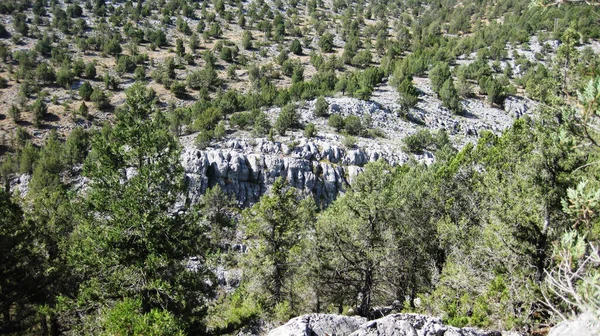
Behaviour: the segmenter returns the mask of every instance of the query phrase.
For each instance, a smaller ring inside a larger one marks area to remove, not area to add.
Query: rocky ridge
[[[267,336],[374,336],[492,336],[513,335],[515,334],[503,334],[497,331],[485,331],[472,328],[458,328],[444,325],[440,319],[423,315],[402,313],[389,315],[379,319],[368,321],[362,317],[356,317],[325,314],[309,314],[294,318],[289,321],[284,325],[270,331]]]
[[[344,137],[327,125],[327,118],[314,118],[315,100],[297,104],[297,110],[301,123],[313,122],[317,126],[318,136],[311,139],[304,138],[301,131],[290,132],[285,136],[278,136],[274,141],[253,137],[245,131],[237,131],[220,141],[203,150],[197,149],[194,143],[195,133],[182,137],[182,162],[189,183],[191,200],[196,200],[209,188],[218,184],[228,193],[235,195],[240,204],[249,205],[256,202],[279,176],[285,178],[289,184],[307,193],[313,194],[318,203],[329,204],[339,193],[344,192],[356,176],[363,171],[365,164],[382,159],[393,165],[403,164],[412,158],[429,165],[435,159],[432,153],[426,152],[422,155],[405,154],[402,150],[402,139],[422,128],[434,131],[445,128],[456,148],[476,142],[481,132],[486,130],[499,134],[511,125],[515,119],[532,113],[536,104],[527,98],[508,97],[503,110],[485,105],[480,99],[469,99],[461,101],[466,111],[465,117],[454,115],[445,108],[430,88],[428,79],[416,79],[417,86],[422,93],[420,103],[409,111],[410,119],[399,113],[401,106],[397,104],[398,96],[397,91],[387,84],[379,86],[370,101],[346,97],[328,97],[329,114],[339,114],[345,117],[355,115],[363,119],[368,115],[372,127],[380,130],[385,134],[385,138],[357,138],[356,146],[352,147],[343,144]],[[267,110],[267,114],[274,124],[280,109],[275,107]]]

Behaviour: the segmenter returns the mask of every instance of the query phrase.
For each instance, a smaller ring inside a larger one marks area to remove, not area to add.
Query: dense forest
[[[331,0],[216,0],[199,2],[186,0],[3,0],[0,7],[0,335],[222,335],[261,334],[295,316],[316,311],[376,318],[381,307],[442,317],[444,324],[533,333],[584,312],[600,320],[600,217],[600,129],[600,5],[585,3],[512,0]],[[190,196],[193,184],[181,163],[182,139],[189,136],[199,152],[238,138],[297,146],[299,139],[339,139],[347,152],[368,141],[385,144],[407,156],[404,162],[371,159],[330,203],[292,185],[289,176],[277,177],[257,202],[244,203],[215,182],[198,198]],[[476,102],[500,112],[511,96],[533,101],[536,108],[503,130],[466,130],[432,127],[417,115],[426,100],[440,101],[441,109],[457,118],[478,119],[464,102]],[[401,140],[377,125],[370,115],[341,115],[330,108],[331,97],[369,101],[388,85],[397,94],[395,116],[412,127]],[[224,270],[237,272],[239,279],[225,286],[219,279]],[[300,115],[310,100],[309,123]]]

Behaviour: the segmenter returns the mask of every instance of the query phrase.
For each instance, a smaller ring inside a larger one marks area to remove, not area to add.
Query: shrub
[[[399,102],[402,106],[404,108],[412,107],[416,105],[418,101],[418,91],[413,84],[411,77],[406,77],[399,84],[397,89],[399,93],[400,99],[399,97]]]
[[[172,83],[170,89],[173,94],[177,97],[180,98],[184,97],[186,93],[185,84],[184,84],[180,82],[176,81]]]
[[[254,118],[254,122],[253,133],[256,136],[263,136],[268,134],[272,132],[272,130],[270,122],[267,116],[264,112],[260,111],[258,111],[258,112]]]
[[[337,114],[333,114],[329,117],[328,121],[328,125],[331,127],[335,128],[338,132],[342,130],[344,127],[344,119],[341,115]]]
[[[300,42],[298,39],[294,39],[291,43],[290,47],[290,51],[296,55],[301,55],[302,53],[302,47]]]
[[[323,117],[327,115],[328,111],[329,105],[323,96],[319,96],[316,101],[315,103],[315,107],[314,114],[316,117]]]
[[[306,125],[304,131],[304,136],[307,138],[312,138],[316,136],[317,135],[317,131],[316,127],[314,123],[310,123]]]
[[[101,110],[106,110],[110,108],[110,102],[108,98],[105,93],[101,90],[97,88],[95,88],[92,93],[90,97],[91,101],[95,103],[97,108]]]
[[[415,133],[407,136],[403,140],[404,146],[404,150],[411,153],[418,154],[422,154],[424,150],[428,148],[433,143],[434,139],[432,135],[429,131],[425,129],[421,129]]]
[[[42,100],[38,98],[34,103],[32,107],[32,115],[33,119],[32,121],[35,126],[40,127],[42,123],[42,120],[48,112],[46,103]]]
[[[17,123],[20,121],[20,110],[17,106],[13,104],[10,108],[9,111],[9,115],[14,122]]]
[[[213,131],[209,130],[202,130],[197,136],[195,140],[195,144],[198,149],[204,149],[208,147],[213,138]]]
[[[332,51],[333,49],[333,40],[334,38],[332,34],[328,32],[327,32],[323,34],[319,40],[319,47],[320,47],[322,51],[327,53]]]
[[[345,136],[342,141],[343,146],[347,148],[353,148],[355,147],[357,143],[357,139],[355,137],[351,136]]]
[[[442,88],[444,84],[451,76],[450,69],[448,64],[444,62],[439,62],[429,71],[429,80],[430,78],[432,88],[434,92],[439,93]]]
[[[91,62],[89,62],[86,66],[84,72],[84,76],[89,79],[93,79],[95,78],[97,74],[95,64]]]
[[[79,114],[86,119],[90,118],[89,117],[89,109],[85,103],[85,101],[83,101],[80,106],[79,109]]]
[[[442,87],[439,94],[442,101],[444,105],[454,113],[458,114],[462,114],[462,110],[460,104],[460,100],[453,82],[452,78],[448,78]]]
[[[84,101],[89,101],[90,98],[93,92],[93,88],[90,83],[86,81],[80,86],[79,90],[79,94]]]
[[[344,121],[344,129],[351,135],[357,135],[361,134],[364,128],[361,122],[360,118],[354,115],[349,115]]]
[[[275,124],[276,129],[280,135],[285,135],[286,131],[289,129],[297,126],[299,120],[293,103],[289,103],[282,108],[277,120]]]

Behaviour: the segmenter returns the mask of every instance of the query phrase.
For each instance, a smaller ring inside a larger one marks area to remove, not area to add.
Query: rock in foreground
[[[394,314],[372,321],[368,321],[364,318],[325,314],[308,314],[293,319],[284,325],[271,331],[268,336],[351,336],[466,336],[501,336],[501,332],[493,331],[484,331],[472,328],[458,328],[444,325],[440,319],[417,314]]]

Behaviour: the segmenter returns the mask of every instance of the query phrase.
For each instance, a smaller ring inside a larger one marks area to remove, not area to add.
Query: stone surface
[[[493,331],[485,331],[473,328],[458,328],[444,325],[440,319],[417,314],[393,314],[376,320],[368,321],[364,318],[325,314],[308,314],[293,319],[284,325],[269,332],[268,336],[339,336],[501,336],[501,332]]]
[[[353,317],[329,314],[308,314],[291,319],[286,324],[269,332],[267,336],[339,336],[348,335],[365,323],[367,319],[360,317]]]
[[[548,336],[596,336],[600,335],[600,322],[596,320],[590,315],[586,314],[582,314],[573,320],[564,321],[558,324],[551,329]]]
[[[222,143],[220,148],[213,148],[205,150],[198,150],[192,145],[185,145],[181,157],[189,185],[191,200],[196,200],[209,188],[218,184],[226,192],[236,196],[240,204],[247,205],[257,202],[261,195],[268,191],[273,182],[280,177],[285,178],[289,184],[307,193],[312,193],[318,202],[328,203],[334,200],[338,193],[343,192],[353,178],[362,171],[362,167],[369,162],[375,161],[381,158],[393,164],[397,164],[407,161],[408,157],[402,153],[395,153],[390,150],[348,149],[335,145],[324,139],[302,139],[292,143],[272,142],[265,139],[242,140],[242,138]]]

